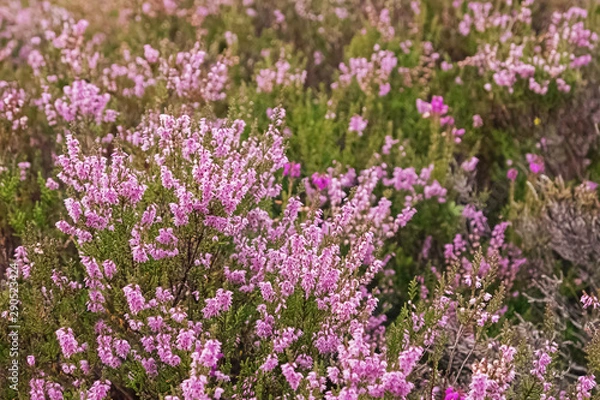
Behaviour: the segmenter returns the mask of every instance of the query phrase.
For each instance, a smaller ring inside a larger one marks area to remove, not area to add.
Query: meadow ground
[[[600,4],[594,0],[172,0],[38,1],[0,0],[0,399],[89,400],[309,399],[574,400],[597,398],[596,376],[600,369],[600,227],[598,125],[600,121]]]

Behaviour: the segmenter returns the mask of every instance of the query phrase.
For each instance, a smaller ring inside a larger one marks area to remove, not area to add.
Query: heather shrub
[[[13,0],[0,5],[0,328],[7,336],[0,344],[0,398],[47,399],[432,399],[455,400],[516,399],[585,399],[597,397],[595,374],[600,366],[598,198],[598,39],[600,7],[595,3],[535,0],[471,1],[454,0],[348,1],[171,0],[82,2]]]

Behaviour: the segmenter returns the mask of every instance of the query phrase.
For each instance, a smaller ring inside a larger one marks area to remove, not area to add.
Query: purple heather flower
[[[529,164],[529,168],[532,173],[536,174],[543,173],[545,169],[544,160],[541,156],[533,154],[526,154],[526,159]]]
[[[331,178],[326,174],[324,174],[314,173],[311,178],[312,182],[319,190],[323,190],[328,187],[331,181]]]
[[[296,178],[300,177],[301,173],[301,164],[299,163],[288,162],[284,165],[283,176],[288,176],[291,178]]]
[[[444,400],[462,400],[465,398],[460,392],[455,389],[451,387],[448,387],[445,392],[445,395]]]
[[[479,160],[477,157],[471,157],[470,159],[465,161],[461,164],[461,168],[465,171],[467,172],[471,172],[475,170]]]
[[[359,115],[355,115],[351,117],[349,125],[349,131],[352,132],[357,132],[358,136],[362,136],[363,132],[366,128],[369,121],[365,119],[361,116]]]

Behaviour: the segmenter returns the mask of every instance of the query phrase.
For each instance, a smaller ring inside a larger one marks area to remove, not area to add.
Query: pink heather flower
[[[314,173],[311,178],[312,182],[318,190],[323,190],[328,187],[331,181],[331,178],[326,174],[324,174]]]
[[[582,304],[584,309],[591,307],[595,309],[600,307],[600,302],[596,296],[592,295],[588,295],[588,294],[584,292],[580,300]]]
[[[455,123],[454,117],[446,115],[448,116],[443,116],[440,120],[440,125],[443,126],[453,126]]]
[[[131,349],[131,347],[127,341],[125,340],[115,340],[113,344],[114,346],[115,351],[118,356],[124,359],[126,358],[129,353]]]
[[[295,371],[294,365],[287,363],[281,366],[282,373],[293,390],[296,391],[298,388],[303,377],[301,373]]]
[[[317,66],[321,64],[324,60],[325,57],[324,57],[323,53],[319,51],[316,51],[313,53],[314,63]]]
[[[82,19],[72,26],[74,36],[82,36],[89,25],[89,24],[88,20]]]
[[[471,172],[475,170],[479,160],[475,157],[473,157],[468,160],[464,161],[461,165],[461,167],[464,171],[469,172]]]
[[[195,341],[196,335],[194,331],[190,329],[185,330],[183,328],[177,336],[176,344],[176,348],[180,350],[184,350],[188,351],[191,350]]]
[[[530,373],[539,379],[543,381],[544,380],[548,365],[550,365],[552,361],[551,353],[556,353],[556,346],[547,346],[548,348],[543,350],[541,349],[535,351],[535,356],[533,362],[534,368],[530,370]]]
[[[393,371],[384,373],[382,380],[382,389],[383,389],[391,394],[396,398],[405,398],[413,389],[415,385],[411,382],[407,382],[405,374],[401,372],[397,371]],[[371,392],[374,396],[381,397],[381,392],[372,389]]]
[[[164,245],[175,245],[178,243],[178,239],[173,233],[173,228],[160,228],[159,230],[159,234],[156,238],[156,241]]]
[[[56,190],[59,188],[59,184],[53,179],[52,178],[48,178],[46,182],[46,187],[51,190]]]
[[[83,211],[79,202],[71,198],[67,198],[64,202],[65,203],[65,207],[67,210],[67,212],[73,221],[73,222],[77,222],[83,213]]]
[[[290,63],[283,59],[281,59],[275,63],[275,66],[269,69],[261,69],[256,77],[257,88],[257,92],[261,93],[271,93],[276,87],[298,87],[303,85],[305,81],[307,73],[306,71],[297,69],[292,71],[292,67]]]
[[[158,370],[156,362],[157,361],[152,358],[145,358],[141,360],[141,362],[142,366],[146,372],[149,376],[153,377],[158,375]]]
[[[176,308],[171,308],[169,311],[171,318],[172,319],[177,322],[180,323],[186,318],[187,318],[187,314],[178,307]]]
[[[107,398],[111,386],[111,382],[107,380],[103,381],[96,381],[90,388],[87,392],[85,396],[85,400],[103,400]]]
[[[541,156],[530,153],[526,155],[526,159],[529,164],[529,168],[532,173],[536,174],[543,173],[545,169],[544,163],[544,159]]]
[[[24,279],[28,279],[31,273],[31,269],[33,265],[28,258],[28,254],[27,250],[24,246],[20,246],[15,249],[14,253],[14,257],[19,273]]]
[[[29,382],[30,388],[29,395],[31,400],[44,400],[46,399],[44,387],[45,381],[42,379],[31,379]]]
[[[166,290],[159,286],[160,287],[157,287],[155,292],[156,294],[156,300],[160,303],[165,303],[174,300],[174,298],[170,291],[168,289]]]
[[[394,139],[390,136],[388,134],[385,138],[385,143],[382,147],[382,154],[388,155],[394,145],[399,143],[400,142],[398,139]]]
[[[423,348],[411,346],[411,347],[401,353],[398,358],[399,363],[399,367],[406,377],[408,376],[417,364],[423,353]]]
[[[157,211],[156,206],[153,204],[147,207],[147,208],[142,215],[142,217],[140,223],[143,225],[151,225],[154,223],[156,216]]]
[[[421,11],[420,6],[420,2],[419,2],[415,0],[410,2],[411,9],[415,15],[420,15]]]
[[[71,328],[59,328],[55,333],[57,338],[63,354],[68,360],[71,356],[84,350],[82,346],[80,346],[74,336],[73,332]]]
[[[205,300],[206,305],[202,311],[205,319],[208,319],[218,315],[223,311],[227,311],[231,307],[232,301],[232,291],[226,291],[220,288],[218,289],[214,298],[210,298]]]
[[[426,199],[437,197],[439,202],[442,203],[445,201],[445,197],[447,193],[447,189],[443,188],[436,179],[431,185],[427,185],[424,189],[424,194]]]
[[[483,120],[479,114],[477,114],[473,116],[473,126],[474,128],[478,128],[482,126],[483,126]]]
[[[431,111],[431,104],[420,99],[416,100],[417,111],[426,118],[430,115]]]
[[[445,62],[447,61],[442,61],[441,65],[440,65],[442,70],[444,71],[448,71],[452,69],[453,68],[453,64],[451,63]]]
[[[468,399],[477,400],[484,400],[486,399],[488,384],[489,386],[489,377],[485,374],[479,373],[475,373],[472,377],[469,394],[468,395]]]
[[[385,82],[387,83],[380,84],[378,95],[381,97],[383,97],[387,95],[391,90],[391,85],[389,82]]]
[[[164,325],[164,319],[160,316],[155,317],[153,316],[148,318],[147,323],[148,327],[154,332],[159,332]]]
[[[275,321],[273,316],[269,315],[265,315],[262,319],[257,320],[256,325],[256,334],[261,338],[267,338],[271,336],[273,332],[273,326]]]
[[[230,31],[226,31],[224,34],[225,39],[228,46],[232,46],[236,43],[238,42],[238,38],[236,34]]]
[[[444,400],[464,400],[465,398],[459,391],[451,387],[448,387],[445,392],[445,395]]]
[[[368,123],[368,121],[361,116],[359,115],[355,115],[351,117],[349,125],[349,131],[352,132],[357,132],[358,136],[362,136],[363,132],[366,128]]]
[[[102,363],[112,368],[117,368],[121,365],[121,361],[114,355],[112,346],[113,344],[113,340],[112,336],[106,335],[98,335],[97,338],[97,349],[98,355]]]
[[[149,258],[145,249],[141,246],[133,246],[132,248],[132,252],[133,260],[136,262],[141,263],[145,262],[149,260]]]
[[[105,260],[102,265],[103,265],[104,273],[107,278],[107,279],[111,279],[116,272],[116,267],[115,263],[111,260]]]
[[[30,367],[31,366],[35,365],[35,356],[31,355],[27,356],[27,363]]]
[[[203,375],[198,376],[191,376],[190,378],[183,381],[180,386],[183,393],[183,397],[185,400],[206,399],[210,398],[205,392],[205,387],[208,382],[207,377]]]
[[[278,9],[277,9],[273,11],[273,14],[275,18],[275,23],[278,24],[283,24],[285,21],[285,15]]]
[[[431,111],[433,114],[442,115],[446,114],[448,110],[448,106],[444,104],[444,100],[442,96],[434,96],[432,97],[431,106]]]
[[[465,132],[466,132],[464,128],[454,128],[452,129],[452,133],[455,137],[459,138],[463,136],[464,136]]]
[[[87,360],[81,360],[79,364],[80,364],[80,368],[83,373],[87,375],[88,374],[90,373],[90,368],[89,364]]]
[[[571,86],[566,83],[562,78],[557,78],[556,81],[557,87],[559,91],[566,93],[570,92],[571,88]]]
[[[270,354],[266,359],[264,363],[262,364],[260,368],[262,371],[267,372],[271,371],[276,368],[278,364],[278,360],[276,355],[272,354]]]
[[[74,364],[68,364],[64,363],[61,365],[61,369],[65,374],[69,375],[73,373],[75,371],[76,367]]]
[[[307,370],[312,368],[313,364],[313,359],[310,355],[302,354],[297,357],[296,362],[300,367]]]
[[[149,63],[154,63],[158,61],[160,52],[149,45],[147,44],[145,45],[144,46],[144,56]]]
[[[20,170],[20,180],[22,181],[26,180],[27,175],[27,171],[31,166],[32,165],[28,162],[20,162],[19,164],[18,162],[18,167]]]
[[[64,399],[63,394],[63,389],[61,385],[57,383],[53,382],[46,382],[46,391],[49,399],[52,400],[62,400]]]
[[[582,183],[583,187],[589,191],[593,192],[597,190],[598,186],[598,184],[597,183],[592,181],[586,180],[583,184]]]
[[[416,104],[418,112],[424,117],[422,118],[427,118],[433,115],[440,117],[444,115],[448,112],[448,106],[444,104],[444,99],[440,96],[433,96],[430,104],[420,99],[416,99]]]
[[[56,111],[65,121],[70,122],[79,119],[92,118],[98,125],[102,122],[113,122],[116,118],[117,114],[114,110],[106,109],[107,104],[110,100],[110,95],[106,93],[101,94],[99,88],[94,85],[83,80],[75,80],[71,85],[63,87],[64,96],[56,100],[54,104]]]
[[[89,277],[93,279],[101,279],[102,277],[102,273],[95,259],[86,256],[82,256],[81,258],[82,264],[86,267],[86,271]]]
[[[284,165],[283,176],[288,176],[291,178],[296,178],[300,177],[301,173],[301,164],[299,163],[288,162]]]
[[[138,313],[146,308],[145,301],[140,289],[139,285],[134,285],[130,284],[123,288],[123,289],[127,302],[131,311],[133,315],[137,315]]]
[[[199,355],[196,351],[192,356],[195,362],[197,362],[207,367],[211,368],[216,367],[219,359],[223,356],[221,352],[221,343],[216,340],[208,340],[204,345],[202,350]]]
[[[578,382],[576,388],[577,396],[577,400],[589,399],[592,395],[591,393],[592,389],[596,386],[595,377],[593,374],[588,376],[582,376],[578,378]]]
[[[273,289],[271,282],[259,282],[258,285],[261,291],[261,294],[264,299],[268,302],[272,302],[275,298],[275,292]]]
[[[518,170],[514,168],[510,168],[507,172],[507,177],[510,181],[514,182],[516,179],[518,175]]]
[[[592,57],[589,53],[585,55],[579,56],[572,60],[571,65],[570,63],[571,68],[577,69],[587,65],[592,62]]]

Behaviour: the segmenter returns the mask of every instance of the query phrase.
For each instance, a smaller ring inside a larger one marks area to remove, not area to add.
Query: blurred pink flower
[[[295,178],[300,177],[300,173],[301,165],[302,164],[298,163],[289,162],[284,165],[283,176],[288,176],[291,178]]]
[[[349,131],[352,132],[357,132],[359,136],[362,136],[363,132],[366,128],[368,123],[368,120],[364,119],[361,115],[355,115],[351,117],[349,127]]]

